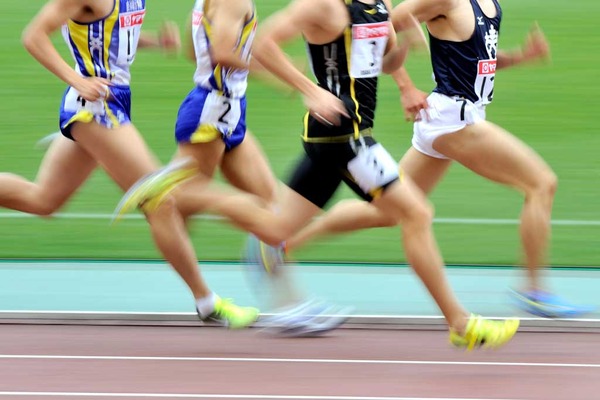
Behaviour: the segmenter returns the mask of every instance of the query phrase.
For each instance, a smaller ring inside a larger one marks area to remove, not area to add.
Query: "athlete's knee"
[[[39,192],[35,191],[30,195],[30,202],[31,212],[36,215],[43,217],[47,217],[51,216],[57,212],[64,204],[66,200],[51,197]]]
[[[295,232],[287,226],[279,226],[269,230],[261,235],[262,240],[269,245],[274,246],[278,246],[293,236]]]
[[[530,199],[537,198],[543,201],[549,201],[551,202],[555,195],[558,185],[558,179],[555,173],[549,169],[537,175],[535,183],[528,191],[528,193],[526,193],[526,197]]]
[[[406,226],[410,226],[420,228],[427,227],[431,225],[433,221],[434,215],[434,208],[432,204],[428,201],[424,201],[416,204],[411,207],[407,212],[405,217],[401,222]]]
[[[162,200],[160,204],[154,207],[140,206],[145,215],[147,220],[151,223],[157,219],[168,219],[178,215],[181,215],[178,210],[177,205],[173,197],[169,196]]]

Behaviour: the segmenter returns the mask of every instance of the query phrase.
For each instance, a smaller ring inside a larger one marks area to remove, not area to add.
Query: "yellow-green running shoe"
[[[497,320],[499,321],[485,319],[478,315],[471,314],[464,335],[461,335],[454,330],[450,330],[450,343],[456,347],[461,348],[465,348],[469,351],[481,347],[493,349],[499,348],[511,340],[518,329],[520,321],[517,319]]]
[[[113,214],[113,222],[120,220],[123,215],[139,207],[149,212],[156,210],[162,203],[169,193],[173,191],[177,186],[195,176],[197,171],[193,166],[193,162],[191,158],[183,158],[172,162],[156,171],[147,175],[136,182],[125,194],[117,206]]]
[[[215,303],[214,311],[209,315],[205,317],[198,312],[200,319],[204,321],[210,321],[218,323],[232,329],[238,329],[245,328],[253,324],[258,319],[259,313],[258,309],[251,307],[241,307],[233,303],[232,299],[222,299],[218,296]]]

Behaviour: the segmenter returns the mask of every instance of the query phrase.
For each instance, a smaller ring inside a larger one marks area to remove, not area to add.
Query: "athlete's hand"
[[[179,28],[177,24],[171,21],[165,21],[162,25],[158,33],[158,39],[159,45],[163,50],[174,53],[178,52],[181,48],[181,41],[180,32]]]
[[[549,44],[547,40],[542,31],[536,22],[526,37],[525,43],[522,50],[523,57],[524,61],[532,61],[538,59],[543,59],[548,60],[550,57],[550,49]]]
[[[81,77],[79,81],[72,85],[74,89],[78,92],[81,97],[87,101],[93,102],[101,99],[104,100],[108,99],[110,96],[110,91],[109,86],[112,84],[107,79],[96,77],[88,77],[90,78]]]
[[[337,97],[328,91],[319,87],[318,87],[309,94],[304,96],[304,102],[311,115],[322,123],[329,126],[338,126],[341,122],[341,116],[349,117],[349,116],[342,101]]]
[[[402,105],[406,121],[417,121],[421,120],[422,113],[419,111],[424,110],[427,116],[427,110],[429,106],[427,101],[428,93],[425,92],[418,89],[414,86],[409,87],[404,89],[401,94],[401,105]]]

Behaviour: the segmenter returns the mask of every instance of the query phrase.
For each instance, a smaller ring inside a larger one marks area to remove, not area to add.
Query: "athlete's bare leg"
[[[424,195],[409,178],[405,177],[402,183],[397,182],[389,186],[381,197],[373,201],[372,205],[391,220],[400,222],[402,226],[402,237],[408,260],[427,288],[443,313],[450,327],[459,332],[464,331],[468,317],[467,313],[458,302],[449,286],[445,275],[443,262],[432,232],[432,209],[428,204]],[[238,227],[251,232],[270,245],[277,245],[305,226],[319,212],[319,208],[289,188],[285,189],[282,196],[280,213],[274,213],[258,203],[254,196],[224,190],[216,185],[200,192],[197,200],[204,202],[213,211],[228,218]]]
[[[203,186],[213,177],[225,154],[225,143],[218,137],[211,141],[200,143],[179,143],[177,152],[174,158],[192,158],[195,162],[199,173],[197,177],[182,185],[182,193],[192,193],[196,190],[203,190]],[[188,200],[188,196],[183,196],[177,200],[177,206],[182,214],[186,218],[194,214],[203,209],[203,206]]]
[[[93,157],[73,141],[60,135],[52,144],[48,150],[39,168],[35,182],[31,182],[20,176],[8,173],[0,173],[0,206],[36,215],[47,216],[52,214],[65,204],[80,186],[85,182],[97,165]]]
[[[235,187],[243,191],[254,194],[264,200],[269,204],[276,208],[278,189],[278,182],[274,175],[265,155],[257,141],[252,134],[248,131],[242,143],[231,151],[226,153],[221,163],[221,171],[224,177]]]
[[[412,181],[409,177],[405,177],[403,181],[392,184],[384,191],[381,197],[373,200],[371,204],[393,220],[400,221],[402,232],[402,239],[408,263],[411,265],[434,299],[444,316],[450,327],[460,332],[464,331],[469,314],[462,307],[454,295],[449,285],[445,274],[443,261],[432,231],[433,209],[428,203],[425,196]]]
[[[315,220],[297,234],[286,241],[286,251],[289,253],[299,248],[318,237],[371,228],[396,226],[398,222],[369,203],[353,199],[339,202],[320,218]],[[444,175],[451,164],[450,160],[433,158],[423,154],[411,147],[400,161],[400,168],[406,175],[410,176],[416,185],[428,196]]]
[[[117,128],[109,129],[94,123],[85,124],[77,123],[72,127],[72,133],[78,144],[86,150],[106,171],[122,189],[126,190],[143,176],[156,170],[159,164],[147,147],[141,136],[133,125],[127,124]],[[165,258],[178,273],[186,283],[196,299],[203,298],[211,293],[199,273],[195,252],[187,234],[184,222],[173,201],[167,201],[157,211],[146,214],[155,243]]]
[[[184,215],[189,216],[205,209],[205,201],[201,200],[204,187],[213,176],[219,166],[223,175],[234,187],[255,195],[270,206],[275,207],[277,200],[277,182],[266,159],[254,137],[248,132],[243,142],[235,148],[229,152],[225,152],[225,144],[220,138],[204,143],[188,143],[180,144],[175,158],[192,158],[199,173],[198,177],[182,185],[183,190],[180,190],[177,203]]]
[[[522,210],[520,231],[531,290],[540,288],[539,268],[546,263],[547,247],[550,235],[551,212],[557,181],[556,175],[537,153],[510,133],[487,120],[469,126],[458,132],[439,137],[434,143],[435,150],[459,162],[476,173],[492,181],[511,186],[524,194],[525,202]]]
[[[234,186],[243,191],[254,194],[264,200],[276,213],[279,209],[278,200],[279,184],[259,144],[251,133],[247,132],[244,140],[241,145],[226,154],[221,165],[221,170],[225,178]],[[282,307],[301,302],[305,297],[293,278],[292,273],[288,267],[280,270],[278,274],[272,276],[273,282],[273,302],[275,307]]]

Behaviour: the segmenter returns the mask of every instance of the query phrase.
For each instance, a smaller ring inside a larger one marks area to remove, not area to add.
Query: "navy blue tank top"
[[[498,38],[502,13],[501,8],[497,0],[492,0],[496,8],[496,16],[492,18],[486,16],[476,0],[470,0],[475,16],[475,29],[472,35],[467,41],[457,42],[437,39],[429,32],[432,65],[436,84],[435,92],[449,96],[459,96],[467,99],[477,104],[488,104],[492,101],[496,66]]]

